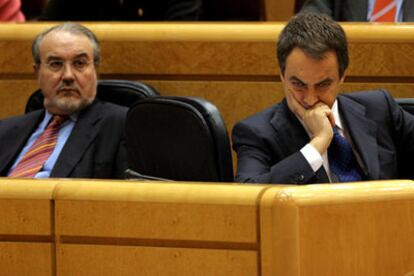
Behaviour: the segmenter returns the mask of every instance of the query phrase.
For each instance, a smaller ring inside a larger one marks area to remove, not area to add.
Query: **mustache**
[[[69,84],[63,83],[59,85],[57,91],[63,91],[68,90],[75,91],[79,93],[80,89],[79,88],[76,84]]]

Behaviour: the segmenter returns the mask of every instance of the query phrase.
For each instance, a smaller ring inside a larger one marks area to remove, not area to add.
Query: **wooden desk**
[[[280,190],[268,190],[261,199],[261,220],[262,237],[261,250],[263,275],[282,275],[286,276],[313,275],[373,275],[377,276],[398,275],[413,275],[414,268],[414,186],[412,181],[386,181],[349,184],[297,186]]]
[[[5,275],[52,275],[55,263],[55,259],[53,213],[53,206],[52,199],[55,186],[53,181],[32,181],[0,178],[0,274]]]
[[[258,275],[293,276],[316,275],[407,275],[414,270],[414,182],[406,180],[396,181],[377,181],[349,184],[295,186],[219,184],[209,183],[169,183],[151,182],[53,179],[45,180],[24,180],[0,178],[0,266],[4,275],[130,275]]]

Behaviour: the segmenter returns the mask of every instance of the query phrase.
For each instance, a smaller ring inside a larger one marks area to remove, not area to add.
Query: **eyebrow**
[[[53,60],[62,60],[62,58],[58,56],[52,55],[50,56],[48,56],[46,60],[48,61]],[[86,53],[81,53],[77,55],[72,59],[85,58],[83,57],[88,58],[89,58],[88,54]]]
[[[316,85],[320,85],[325,83],[329,83],[333,82],[333,79],[328,77],[329,78],[324,79],[321,81],[315,84]],[[295,81],[299,82],[304,85],[306,85],[308,84],[304,82],[300,79],[295,76],[293,76],[288,79],[291,81]]]
[[[333,81],[333,79],[329,78],[327,78],[315,84],[318,85],[319,85],[327,83],[332,83]]]
[[[307,85],[307,84],[295,76],[292,76],[288,79],[291,81],[296,81],[301,83],[302,84]]]

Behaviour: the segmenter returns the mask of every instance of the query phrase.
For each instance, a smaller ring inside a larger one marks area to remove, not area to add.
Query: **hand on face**
[[[299,103],[293,95],[293,93],[289,93],[286,98],[289,107],[291,111],[297,115],[304,123],[311,135],[311,144],[322,154],[326,151],[328,147],[331,142],[333,135],[333,126],[335,126],[335,120],[332,112],[328,105],[322,102],[317,103],[311,107],[307,108],[303,107],[301,103]]]

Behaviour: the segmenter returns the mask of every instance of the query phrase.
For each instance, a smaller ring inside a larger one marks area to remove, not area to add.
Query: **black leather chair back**
[[[414,98],[395,98],[396,102],[406,111],[414,115]]]
[[[175,180],[186,181],[200,181],[233,182],[233,172],[231,154],[227,129],[217,108],[211,103],[201,98],[187,97],[155,97],[142,100],[131,107],[128,113],[126,126],[127,144],[129,165],[131,169],[141,174]]]
[[[129,107],[137,101],[144,98],[156,96],[159,94],[155,89],[150,86],[146,84],[134,81],[124,80],[99,80],[97,87],[97,98],[101,100],[117,104],[123,106]],[[40,89],[38,89],[30,96],[26,105],[25,109],[25,113],[26,113],[43,108],[43,95]]]

